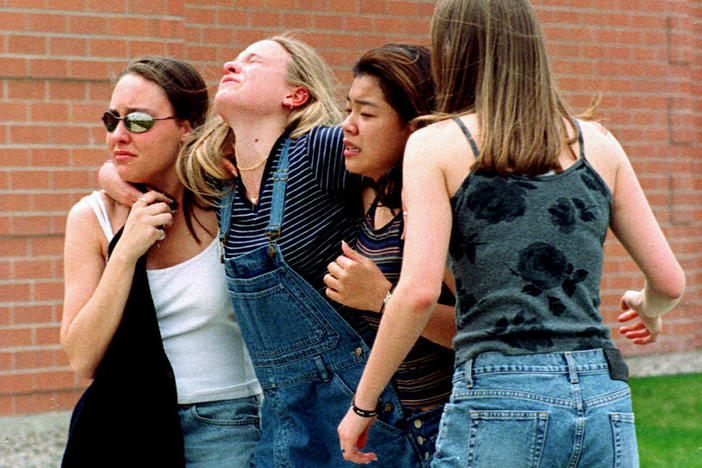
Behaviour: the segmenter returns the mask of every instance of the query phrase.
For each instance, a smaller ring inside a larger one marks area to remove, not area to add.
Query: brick
[[[39,121],[48,122],[63,122],[67,121],[69,117],[68,112],[68,104],[64,103],[42,102],[34,102],[30,104],[31,121],[35,122]]]
[[[71,164],[71,150],[64,148],[60,148],[50,147],[48,148],[34,148],[30,151],[32,164],[37,166],[50,167],[64,167]]]
[[[143,40],[131,40],[128,45],[128,54],[133,57],[136,57],[146,55],[165,55],[165,43],[161,41]]]
[[[43,372],[36,375],[36,390],[42,391],[51,390],[70,390],[75,388],[75,384],[73,374],[71,371],[62,371],[60,372],[55,371],[51,372]]]
[[[26,189],[49,188],[49,175],[47,172],[38,170],[34,171],[30,170],[22,171],[13,171],[11,175],[12,177],[11,185],[13,189],[18,190]]]
[[[39,413],[56,410],[55,396],[40,393],[39,394],[19,395],[14,398],[15,402],[15,408],[16,414],[28,414]]]
[[[33,286],[34,291],[31,297],[32,300],[37,301],[59,301],[63,300],[64,290],[64,285],[62,280],[58,281],[48,281],[36,282]]]
[[[128,46],[126,41],[115,40],[112,38],[107,39],[90,39],[88,42],[89,55],[93,57],[103,57],[128,58]]]
[[[0,258],[7,257],[26,256],[30,253],[28,240],[24,239],[4,237],[0,237]]]
[[[56,325],[55,326],[38,328],[36,329],[35,334],[36,342],[34,343],[38,346],[51,346],[59,343],[60,339],[60,326]],[[63,360],[63,356],[59,355],[61,360]]]
[[[26,216],[13,216],[11,233],[14,235],[38,235],[51,233],[52,218],[48,216],[36,215],[30,215]]]
[[[50,54],[55,57],[60,56],[84,56],[88,55],[88,39],[71,37],[53,37],[53,36],[49,38],[49,42],[48,49]]]
[[[27,27],[27,14],[22,12],[3,11],[0,17],[0,30],[5,31],[24,31]]]
[[[53,260],[38,260],[17,260],[13,261],[13,275],[11,279],[20,280],[44,278],[48,279],[56,277],[55,272],[55,266]]]
[[[27,194],[15,193],[11,193],[3,196],[3,203],[0,208],[0,212],[7,213],[18,212],[23,211],[27,211],[31,209],[31,195]]]
[[[6,77],[13,77],[22,78],[26,77],[29,67],[30,62],[27,58],[13,57],[2,57],[3,74]]]
[[[48,305],[17,305],[13,314],[13,323],[19,325],[28,325],[44,323],[55,323],[58,319],[54,306]]]
[[[11,328],[9,329],[0,329],[0,349],[15,348],[32,345],[32,329],[26,328]]]
[[[86,6],[85,4],[85,0],[48,0],[48,10],[78,11],[84,11]]]
[[[2,156],[0,159],[0,167],[20,167],[29,165],[30,161],[30,151],[25,148],[12,148],[8,149],[3,149]]]
[[[133,17],[113,17],[107,18],[107,35],[115,36],[114,41],[124,42],[126,40],[120,38],[126,35],[140,37],[146,36],[148,32],[147,22],[148,22],[146,18]]]
[[[82,16],[70,16],[68,19],[68,28],[69,32],[75,34],[98,35],[103,35],[108,34],[109,30],[108,25],[108,19],[97,15],[88,15]]]
[[[166,10],[167,4],[170,3],[166,0],[153,0],[149,2],[145,2],[137,0],[127,0],[127,12],[131,14],[147,14],[152,15],[156,12],[161,12]],[[99,2],[102,0],[91,0]]]
[[[40,81],[7,81],[7,95],[10,99],[23,100],[43,100],[46,96],[46,87],[44,82]]]
[[[53,100],[82,100],[87,98],[87,90],[86,83],[76,82],[58,82],[55,81],[48,83],[48,99]]]
[[[273,28],[281,26],[279,14],[277,12],[269,11],[259,11],[251,17],[251,26],[255,28]]]
[[[103,78],[109,76],[108,71],[108,62],[100,62],[93,60],[77,60],[70,60],[68,64],[69,74],[74,78],[93,79],[97,77]]]
[[[11,35],[8,39],[8,52],[12,54],[20,54],[43,55],[47,54],[47,38],[42,36],[22,35]]]
[[[0,379],[0,394],[15,394],[29,391],[34,389],[35,377],[31,374],[10,374],[8,375],[3,375]]]

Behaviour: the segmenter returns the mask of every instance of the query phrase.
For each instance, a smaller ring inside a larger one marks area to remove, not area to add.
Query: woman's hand
[[[352,249],[347,243],[342,241],[342,255],[328,265],[328,271],[323,280],[327,287],[326,294],[329,298],[341,304],[355,309],[379,312],[383,306],[384,300],[392,285],[386,278],[374,262]]]
[[[142,194],[138,189],[131,184],[121,179],[112,161],[106,161],[101,167],[98,173],[98,185],[112,198],[120,204],[128,207],[134,204]]]
[[[644,305],[644,290],[640,291],[626,291],[622,297],[621,302],[621,307],[624,312],[619,315],[618,320],[621,323],[632,321],[638,318],[639,320],[635,323],[620,327],[620,333],[637,345],[645,345],[656,341],[662,329],[662,320],[660,316],[656,317],[648,317],[643,313]]]
[[[350,407],[337,429],[341,446],[342,455],[345,460],[360,464],[367,464],[377,459],[377,455],[372,452],[362,452],[361,450],[367,444],[369,430],[377,417],[362,417],[356,414]]]
[[[169,203],[173,201],[158,191],[150,191],[138,197],[132,207],[124,227],[122,236],[115,249],[134,259],[141,257],[155,242],[165,239],[166,234],[165,229],[172,224],[173,218]]]

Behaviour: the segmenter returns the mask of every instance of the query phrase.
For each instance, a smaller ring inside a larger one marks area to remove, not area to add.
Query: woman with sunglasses
[[[206,83],[194,68],[183,61],[162,57],[146,57],[130,63],[117,79],[108,110],[103,116],[108,149],[120,179],[144,189],[132,207],[124,207],[105,194],[97,191],[77,202],[68,215],[65,246],[65,297],[60,340],[74,370],[81,377],[94,379],[75,408],[62,466],[126,466],[249,467],[253,447],[260,436],[258,417],[260,390],[228,296],[216,235],[218,222],[213,210],[198,203],[180,181],[174,165],[182,145],[194,129],[204,122],[209,103]]]
[[[439,293],[448,254],[456,282],[457,302],[456,366],[451,398],[444,411],[432,467],[470,467],[639,466],[627,368],[599,311],[604,241],[610,228],[641,269],[645,280],[643,289],[622,294],[620,322],[633,322],[620,328],[626,338],[641,346],[655,341],[661,330],[661,315],[673,308],[683,294],[686,279],[654,216],[627,157],[616,139],[596,122],[578,119],[568,110],[554,86],[540,29],[529,0],[438,0],[432,23],[432,68],[437,88],[436,121],[412,134],[405,151],[405,203],[410,212],[402,270],[397,289],[387,305],[374,346],[355,396],[357,404],[372,405],[423,328]],[[373,456],[358,449],[357,441],[364,438],[373,422],[349,411],[339,427],[340,440],[348,459],[362,464]]]

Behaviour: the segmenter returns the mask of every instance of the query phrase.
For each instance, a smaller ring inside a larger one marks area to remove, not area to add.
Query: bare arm
[[[125,206],[131,206],[135,202],[142,193],[131,184],[120,178],[112,161],[106,161],[101,167],[98,173],[98,184],[108,195],[119,203]]]
[[[122,236],[106,264],[105,261],[105,240],[92,209],[85,203],[79,202],[71,211],[68,218],[64,251],[65,273],[65,290],[62,323],[60,333],[61,343],[75,372],[82,377],[92,378],[119,324],[130,289],[136,262],[161,235],[158,226],[171,224],[171,216],[166,203],[148,204],[140,201],[130,214]],[[151,192],[145,196],[150,201],[166,197],[155,192]]]
[[[657,317],[673,308],[681,298],[685,287],[685,276],[668,243],[645,197],[631,164],[616,140],[610,134],[612,152],[616,154],[619,164],[616,174],[613,196],[613,214],[611,224],[612,231],[628,252],[641,270],[645,278],[645,285],[638,298],[626,294],[623,300],[627,307],[634,309],[641,315],[651,318]]]
[[[437,153],[431,149],[438,145],[437,139],[425,134],[428,128],[414,133],[409,140],[405,151],[403,184],[406,204],[412,216],[408,217],[405,251],[400,280],[382,318],[377,337],[355,396],[355,403],[359,408],[369,409],[374,407],[380,394],[425,327],[439,296],[445,271],[445,264],[451,228],[451,208],[443,168],[432,156]],[[338,429],[345,459],[364,464],[373,459],[375,454],[359,452],[356,442],[363,438],[373,421],[361,418],[350,409]],[[449,158],[447,153],[440,156]]]
[[[374,262],[352,249],[346,243],[342,243],[343,254],[328,266],[328,274],[324,276],[324,281],[327,286],[326,294],[330,299],[352,308],[377,312],[383,311],[385,298],[392,286]],[[445,347],[451,348],[453,337],[456,331],[455,324],[455,310],[453,306],[437,304],[434,308],[430,318],[421,336]],[[446,272],[452,286],[453,280],[450,272]]]
[[[625,152],[615,138],[608,132],[590,128],[586,134],[588,146],[594,153],[592,157],[599,172],[604,175],[612,192],[613,202],[613,211],[610,225],[613,232],[631,256],[645,277],[644,287],[638,291],[626,291],[622,297],[621,306],[624,312],[619,317],[619,322],[627,322],[638,318],[640,322],[621,328],[622,333],[636,344],[646,344],[656,340],[661,328],[660,316],[674,307],[682,296],[685,286],[685,276],[668,243],[654,215]]]

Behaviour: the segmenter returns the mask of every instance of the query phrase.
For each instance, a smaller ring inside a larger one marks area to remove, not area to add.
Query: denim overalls
[[[283,217],[288,169],[289,138],[284,144],[277,169],[274,173],[271,215],[266,234],[270,244],[237,257],[224,259],[229,291],[240,327],[264,393],[261,417],[262,436],[254,451],[254,467],[288,467],[311,468],[356,466],[343,460],[336,428],[347,411],[366,362],[369,350],[360,337],[316,290],[287,265],[277,244]],[[399,468],[421,466],[419,448],[406,429],[399,428],[404,422],[400,403],[392,387],[388,386],[381,396],[381,412],[371,431],[366,449],[377,453],[376,467]],[[233,191],[223,198],[220,225],[220,237],[223,246],[229,228]]]

